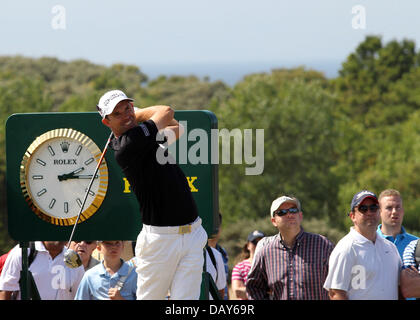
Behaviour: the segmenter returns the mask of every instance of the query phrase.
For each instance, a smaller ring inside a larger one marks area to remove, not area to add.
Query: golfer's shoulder
[[[141,144],[142,136],[139,132],[139,126],[130,129],[118,137],[113,138],[110,143],[110,147],[115,151],[115,155],[117,159],[123,159],[133,153],[138,152],[138,148]]]
[[[151,142],[156,140],[156,136],[158,132],[158,130],[155,124],[151,119],[146,121],[138,124],[129,129],[117,138],[111,139],[111,146],[113,150],[118,151],[124,151],[131,150],[131,147],[137,147]]]

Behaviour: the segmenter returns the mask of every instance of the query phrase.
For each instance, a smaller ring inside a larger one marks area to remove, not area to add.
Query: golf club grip
[[[69,248],[72,239],[81,214],[83,211],[85,203],[86,203],[87,197],[92,186],[93,182],[105,155],[108,148],[110,142],[113,137],[113,133],[112,131],[107,141],[103,151],[93,174],[86,191],[84,199],[79,212],[77,216],[76,221],[73,227],[67,246]]]

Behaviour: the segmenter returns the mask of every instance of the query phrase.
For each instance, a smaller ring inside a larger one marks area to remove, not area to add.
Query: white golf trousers
[[[204,260],[203,249],[207,242],[207,234],[201,224],[201,218],[197,218],[195,222],[191,224],[191,232],[180,234],[180,227],[160,227],[144,225],[137,239],[136,247],[137,267],[136,272],[138,273],[137,288],[137,300],[161,300],[166,298],[169,289],[171,300],[199,300]],[[183,228],[181,232],[186,232]]]

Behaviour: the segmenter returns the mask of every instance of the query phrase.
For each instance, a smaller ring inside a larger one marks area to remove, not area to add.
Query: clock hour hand
[[[58,178],[59,181],[63,181],[69,179],[71,179],[74,175],[79,173],[84,170],[84,167],[80,167],[82,168],[79,168],[67,174],[59,175]]]

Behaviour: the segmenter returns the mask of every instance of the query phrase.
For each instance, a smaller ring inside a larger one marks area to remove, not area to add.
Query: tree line
[[[7,233],[5,166],[5,123],[10,114],[29,112],[79,112],[94,111],[99,97],[108,89],[120,88],[136,100],[136,105],[140,107],[158,104],[169,104],[176,110],[205,109],[217,114],[219,128],[264,129],[264,171],[262,175],[248,176],[244,174],[246,165],[219,165],[219,201],[223,219],[223,228],[230,239],[224,239],[235,253],[239,250],[247,234],[255,228],[242,221],[263,221],[269,226],[269,209],[272,201],[280,194],[295,194],[301,201],[305,219],[311,220],[309,226],[316,231],[320,228],[335,237],[348,229],[351,223],[347,216],[353,194],[365,188],[377,193],[386,188],[397,188],[403,196],[405,212],[404,227],[420,236],[420,184],[418,175],[420,169],[420,92],[417,87],[420,80],[420,52],[416,50],[415,42],[407,39],[383,42],[381,37],[372,35],[365,38],[342,64],[337,77],[329,80],[322,72],[301,67],[290,69],[274,69],[269,72],[250,74],[231,87],[220,81],[211,82],[208,78],[201,79],[195,76],[163,76],[150,80],[137,65],[115,64],[108,67],[81,60],[66,62],[50,57],[36,59],[18,56],[0,56],[0,253],[8,250],[13,243]],[[226,230],[235,225],[245,226],[235,233]]]

